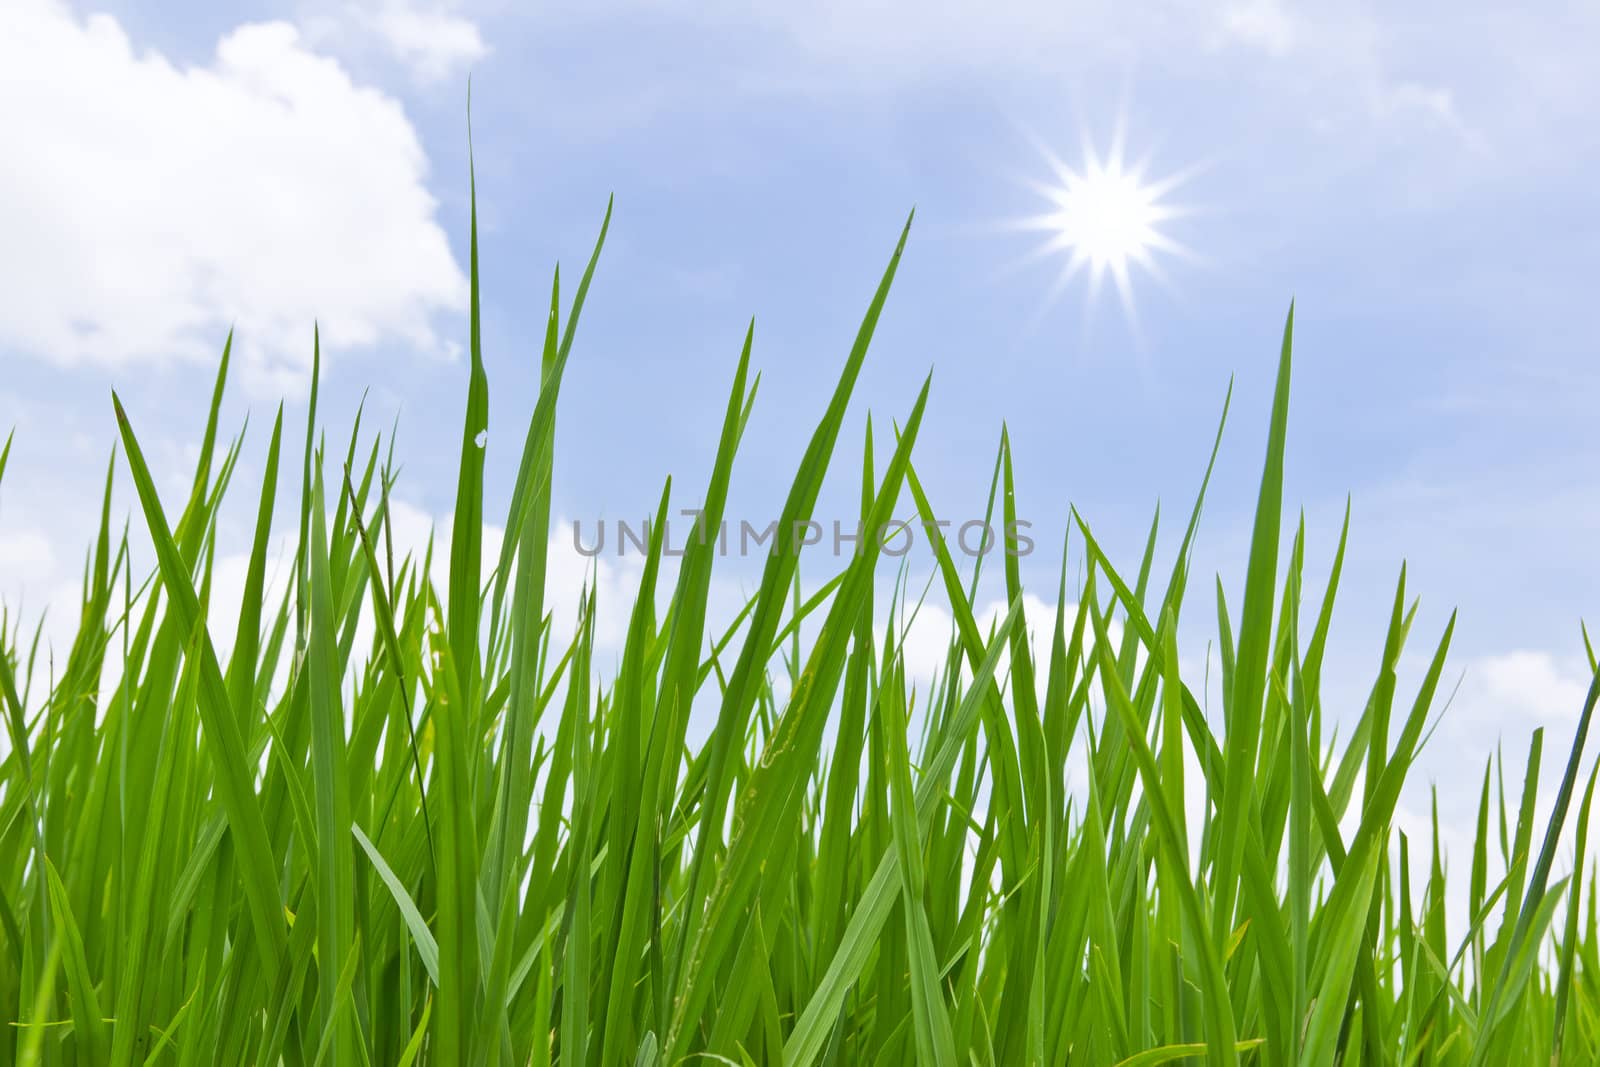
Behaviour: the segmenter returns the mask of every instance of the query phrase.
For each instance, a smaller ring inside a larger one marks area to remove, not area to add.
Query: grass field
[[[7,751],[0,776],[0,1064],[1107,1064],[1529,1064],[1594,1062],[1600,1039],[1600,932],[1583,850],[1595,778],[1581,751],[1597,692],[1583,712],[1555,801],[1485,778],[1473,854],[1452,856],[1448,879],[1467,882],[1471,926],[1446,929],[1446,864],[1438,845],[1394,830],[1397,799],[1436,715],[1451,633],[1416,635],[1402,576],[1363,714],[1334,726],[1318,693],[1342,557],[1310,562],[1281,509],[1293,324],[1286,326],[1247,572],[1195,587],[1186,568],[1205,493],[1201,485],[1176,559],[1157,563],[1154,545],[1101,547],[1082,518],[1069,536],[1085,566],[1036,594],[1056,610],[1026,618],[1017,559],[997,553],[1011,610],[992,626],[975,611],[973,562],[933,541],[939,584],[955,620],[943,672],[916,689],[901,650],[916,594],[883,595],[897,568],[870,539],[818,591],[802,595],[793,522],[811,515],[901,252],[896,248],[796,474],[757,590],[728,630],[706,617],[715,543],[696,543],[666,567],[657,522],[616,669],[596,670],[593,594],[576,619],[552,614],[546,584],[556,399],[596,260],[569,298],[553,287],[539,394],[520,458],[498,554],[486,559],[483,432],[490,395],[481,357],[474,217],[471,357],[449,559],[399,554],[387,515],[394,472],[387,443],[355,426],[344,449],[323,453],[313,381],[298,502],[274,499],[280,465],[296,462],[281,412],[265,445],[218,436],[225,356],[188,501],[164,510],[134,428],[157,413],[116,411],[121,441],[87,563],[77,638],[49,667],[13,618],[0,662]],[[935,516],[913,462],[928,384],[914,382],[892,431],[868,435],[859,506],[870,529],[892,515]],[[697,417],[721,420],[715,466],[703,481],[667,487],[658,515],[691,502],[720,520],[756,391],[747,344],[726,397],[707,395]],[[260,501],[248,576],[225,663],[208,635],[234,620],[210,618],[215,519],[225,490]],[[1203,680],[1179,675],[1178,620],[1184,610],[1216,619],[1223,706],[1203,711]],[[111,504],[111,479],[131,479],[159,566],[138,570]],[[284,530],[297,546],[284,596],[266,598],[269,543]],[[1418,691],[1397,692],[1396,665],[1408,640],[1432,658]],[[1014,520],[1011,454],[1002,442],[990,509]],[[265,469],[262,486],[229,485],[244,449]],[[704,744],[691,744],[690,707],[715,719]]]

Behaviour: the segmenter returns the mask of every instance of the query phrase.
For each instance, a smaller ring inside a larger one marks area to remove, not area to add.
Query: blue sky
[[[198,440],[212,362],[232,322],[241,364],[226,411],[256,419],[241,476],[251,479],[275,402],[302,418],[313,318],[323,324],[329,423],[338,437],[366,388],[372,426],[401,419],[402,501],[417,529],[449,511],[465,377],[466,78],[471,73],[482,234],[493,500],[504,500],[532,397],[551,266],[559,259],[569,294],[613,191],[616,214],[563,392],[554,507],[562,517],[642,517],[670,472],[691,496],[704,479],[740,340],[753,315],[762,391],[736,474],[732,513],[760,521],[774,513],[907,211],[918,210],[908,252],[863,376],[823,513],[851,517],[861,420],[903,417],[930,366],[935,383],[916,461],[937,506],[948,513],[980,512],[1002,419],[1016,446],[1021,509],[1042,533],[1033,581],[1048,589],[1069,502],[1130,568],[1158,498],[1174,534],[1198,480],[1230,375],[1235,402],[1199,552],[1200,575],[1219,569],[1237,599],[1282,316],[1299,301],[1287,503],[1306,509],[1314,574],[1324,574],[1347,494],[1354,498],[1351,554],[1336,628],[1347,634],[1349,673],[1328,683],[1358,701],[1371,681],[1394,577],[1403,559],[1424,605],[1412,645],[1423,653],[1457,606],[1461,728],[1435,739],[1439,766],[1504,734],[1514,751],[1535,724],[1568,731],[1586,680],[1577,623],[1600,594],[1592,409],[1600,397],[1590,288],[1600,271],[1592,51],[1600,15],[1585,5],[1342,5],[1337,14],[1270,0],[1145,6],[1134,19],[1118,4],[648,4],[609,0],[567,14],[542,5],[394,0],[319,5],[11,2],[0,13],[0,127],[9,142],[0,197],[0,426],[18,433],[0,504],[0,596],[67,609],[113,435],[108,391],[121,390],[154,462],[177,493]],[[1160,258],[1164,282],[1135,272],[1136,328],[1108,290],[1091,302],[1081,280],[1048,303],[1059,258],[1020,264],[1039,238],[1001,225],[1042,208],[1026,179],[1050,179],[1035,140],[1080,167],[1083,137],[1104,150],[1119,121],[1151,177],[1190,173],[1169,199],[1191,210],[1165,226],[1194,256]],[[243,550],[243,517],[222,529],[220,551]],[[734,585],[755,566],[729,562]]]

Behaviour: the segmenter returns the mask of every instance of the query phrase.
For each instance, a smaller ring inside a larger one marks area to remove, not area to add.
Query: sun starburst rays
[[[1046,239],[1030,251],[1023,262],[1055,258],[1063,260],[1045,297],[1045,309],[1054,304],[1077,279],[1087,274],[1089,303],[1093,307],[1108,279],[1117,291],[1119,302],[1130,325],[1137,330],[1134,290],[1135,270],[1164,285],[1169,284],[1161,265],[1162,257],[1194,258],[1194,253],[1167,233],[1167,224],[1188,212],[1168,197],[1192,175],[1192,168],[1158,178],[1149,177],[1149,157],[1128,161],[1120,122],[1108,150],[1103,155],[1084,137],[1081,166],[1073,167],[1035,138],[1035,145],[1051,171],[1049,179],[1026,178],[1023,183],[1045,200],[1042,210],[1012,221],[1009,229],[1044,234]]]

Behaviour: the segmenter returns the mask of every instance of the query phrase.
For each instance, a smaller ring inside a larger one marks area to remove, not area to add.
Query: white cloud
[[[418,85],[431,86],[450,79],[465,76],[473,64],[488,54],[489,48],[476,21],[460,13],[458,0],[350,0],[341,4],[305,4],[297,23],[311,41],[343,55],[361,58],[376,50],[401,65]]]
[[[475,22],[447,10],[398,0],[386,3],[367,17],[371,27],[394,57],[406,65],[421,82],[435,83],[456,75],[487,54],[487,47]]]
[[[221,39],[208,66],[180,66],[158,53],[140,50],[112,18],[99,14],[81,21],[56,0],[11,0],[0,20],[0,128],[6,131],[8,164],[0,173],[0,287],[0,342],[52,361],[120,366],[176,360],[213,361],[229,323],[237,325],[237,350],[251,375],[295,373],[308,365],[313,319],[330,349],[398,343],[416,350],[443,351],[433,316],[465,305],[465,281],[436,218],[436,203],[425,185],[428,163],[414,130],[397,100],[355,82],[337,61],[311,51],[293,26],[279,22],[239,26]]]
[[[1575,721],[1583,707],[1591,677],[1578,663],[1560,659],[1544,651],[1516,650],[1507,653],[1485,656],[1469,663],[1462,685],[1463,693],[1469,708],[1490,712],[1510,722],[1509,716],[1522,716],[1536,724]]]

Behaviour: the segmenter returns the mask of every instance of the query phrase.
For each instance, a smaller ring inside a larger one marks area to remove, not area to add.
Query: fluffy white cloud
[[[450,11],[407,2],[390,1],[369,16],[369,24],[394,57],[408,66],[419,80],[430,83],[437,82],[457,74],[487,53],[487,47],[475,23]]]
[[[9,0],[0,16],[0,128],[6,132],[8,165],[0,170],[0,272],[0,343],[57,362],[119,365],[174,360],[213,360],[230,322],[246,369],[254,374],[296,372],[309,364],[312,319],[320,319],[325,341],[334,348],[396,343],[421,351],[445,349],[432,324],[437,313],[465,306],[465,281],[435,216],[436,204],[425,185],[428,163],[414,130],[397,100],[355,82],[337,61],[311,51],[294,26],[284,23],[244,24],[222,38],[209,65],[185,67],[136,46],[114,20],[100,14],[81,20],[55,0]]]
[[[476,22],[460,13],[458,0],[351,0],[342,4],[302,4],[302,15],[297,21],[311,40],[340,54],[363,58],[377,51],[404,67],[416,83],[427,86],[464,75],[490,51]]]
[[[1468,708],[1480,714],[1495,716],[1514,728],[1508,734],[1520,733],[1525,725],[1518,717],[1538,723],[1569,723],[1575,721],[1582,709],[1590,682],[1590,675],[1577,662],[1560,659],[1544,651],[1515,650],[1507,653],[1485,656],[1469,663],[1462,685],[1463,696]]]

